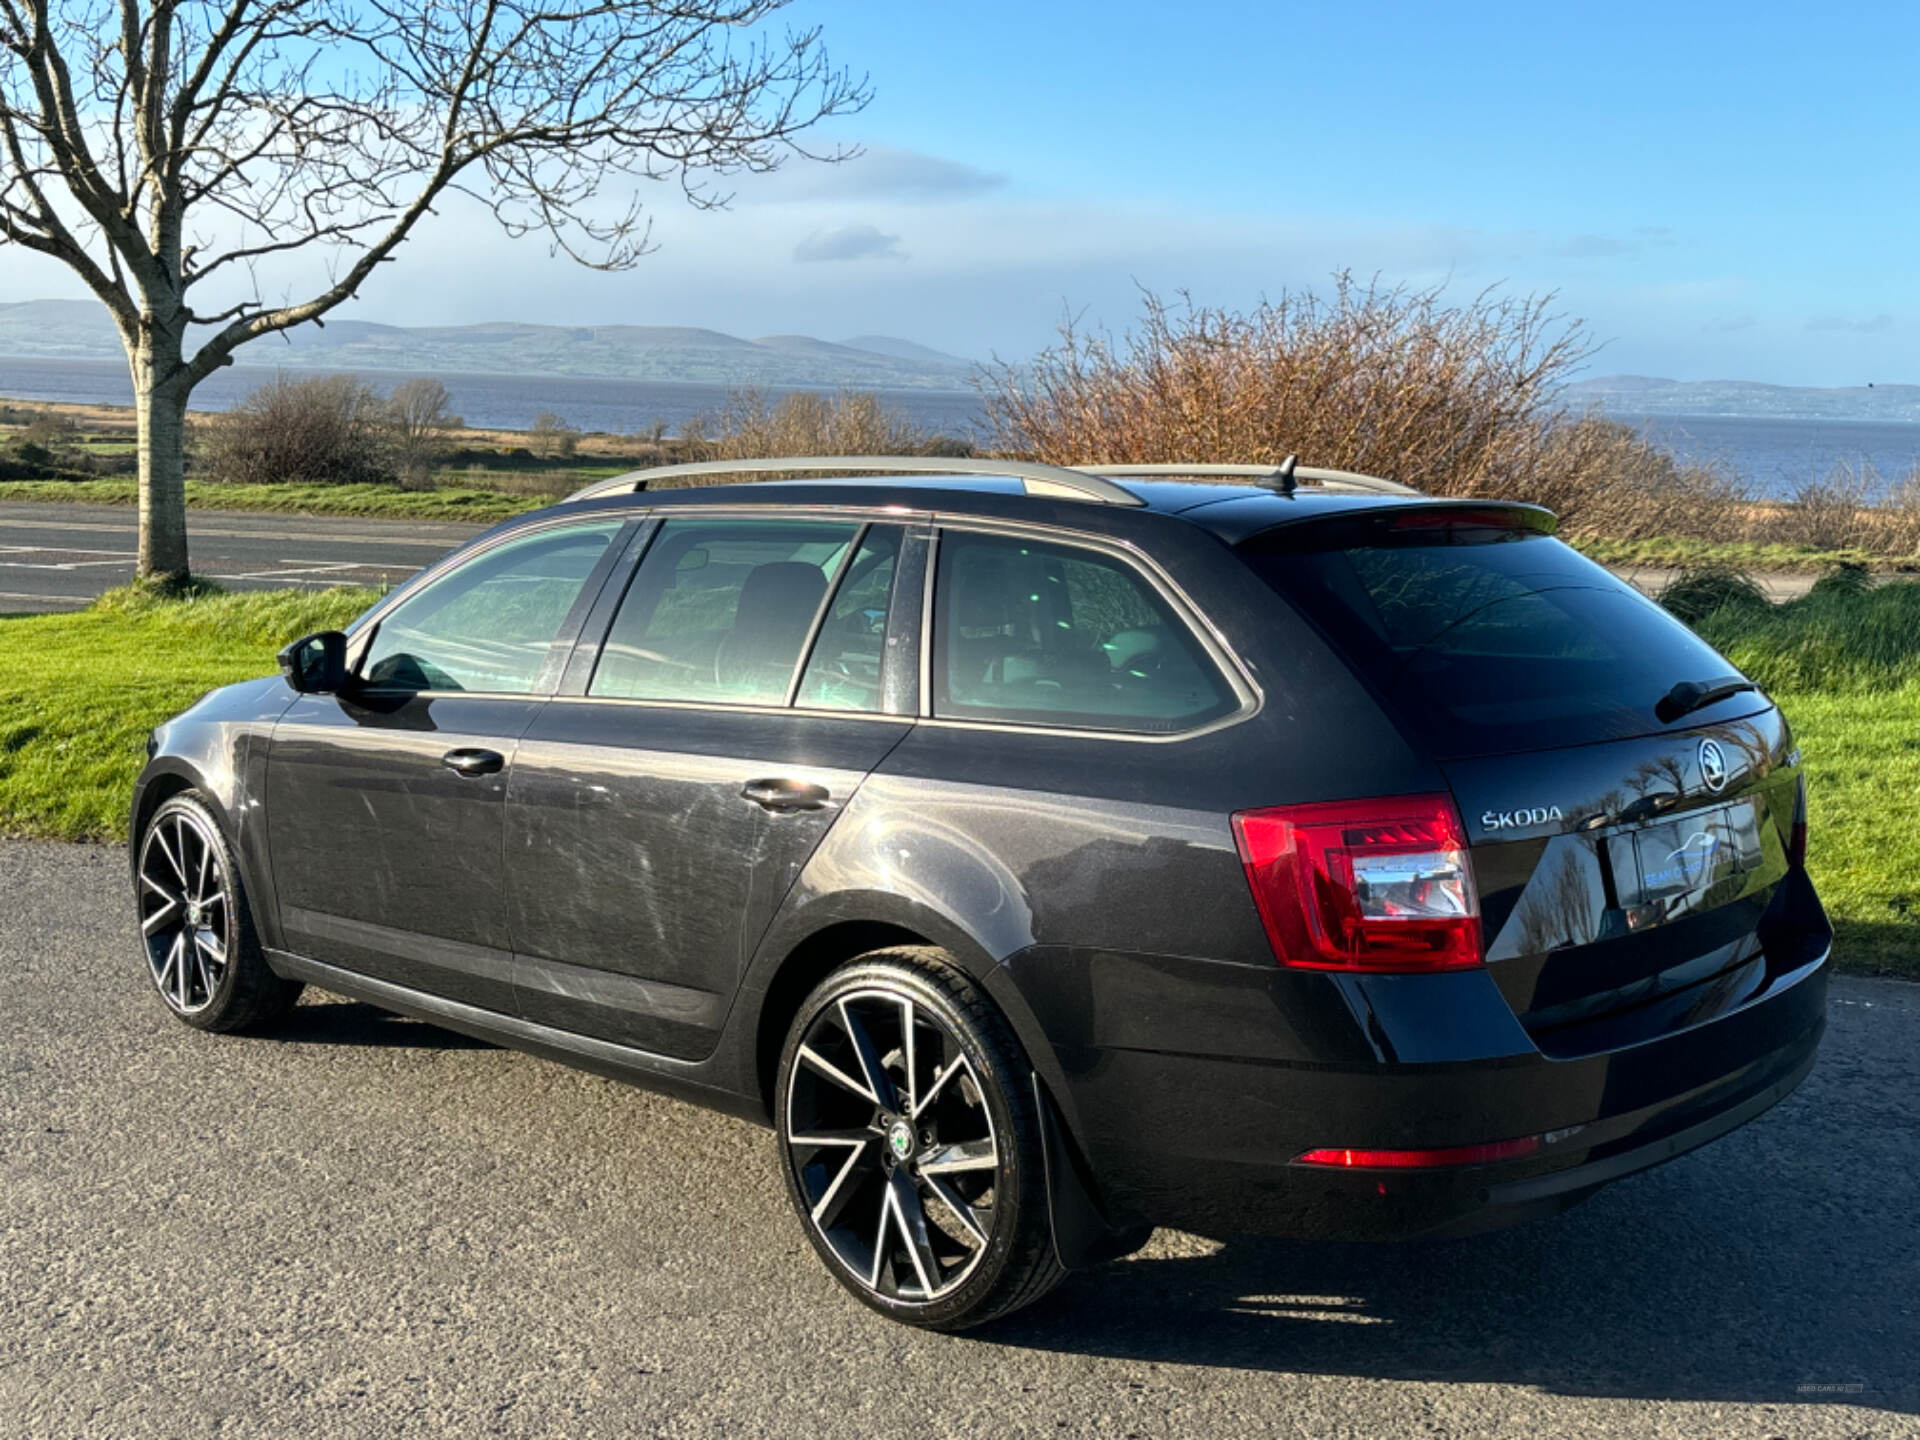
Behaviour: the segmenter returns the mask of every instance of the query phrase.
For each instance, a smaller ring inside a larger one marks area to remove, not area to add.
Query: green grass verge
[[[1774,605],[1763,596],[1735,591],[1728,602],[1695,622],[1694,628],[1746,675],[1774,693],[1873,694],[1920,681],[1920,581],[1894,581],[1867,588],[1838,576],[1818,582],[1811,594]]]
[[[147,731],[215,687],[273,671],[275,650],[288,639],[319,629],[341,627],[373,602],[375,591],[342,589],[322,592],[279,591],[207,596],[186,601],[160,601],[129,590],[114,592],[86,612],[0,618],[0,833],[77,840],[117,840],[124,835],[131,784],[143,762]]]
[[[1734,591],[1732,601],[1695,622],[1699,633],[1772,694],[1788,717],[1805,757],[1809,788],[1810,866],[1838,931],[1837,951],[1846,969],[1920,979],[1920,583],[1900,580],[1867,589],[1836,576],[1803,597],[1776,605]]]
[[[1861,550],[1825,550],[1796,545],[1740,542],[1714,542],[1677,538],[1660,537],[1638,540],[1591,538],[1569,540],[1574,548],[1599,563],[1611,566],[1675,569],[1720,566],[1760,572],[1821,573],[1843,564],[1855,564],[1883,570],[1920,570],[1920,555],[1899,559]]]
[[[225,485],[189,480],[186,485],[188,508],[333,516],[460,521],[491,524],[553,503],[544,497],[506,494],[486,489],[448,488],[409,490],[387,485]],[[34,501],[133,506],[137,503],[137,482],[129,477],[70,481],[0,481],[0,501]]]
[[[1836,955],[1843,970],[1920,979],[1920,681],[1894,689],[1846,694],[1789,693],[1777,696],[1805,756],[1809,811],[1809,867],[1836,928]]]
[[[120,590],[80,614],[0,618],[0,833],[77,840],[120,840],[147,731],[214,687],[271,671],[275,649],[294,635],[345,624],[376,598],[370,590],[223,594],[171,603]],[[1900,635],[1906,606],[1920,604],[1920,585],[1905,585],[1814,603],[1799,601],[1740,616],[1711,616],[1701,627],[1756,676],[1817,678],[1823,689],[1769,679],[1807,757],[1813,873],[1840,933],[1836,956],[1843,970],[1920,978],[1920,663],[1920,624]],[[1846,613],[1881,616],[1855,628],[1855,654],[1842,654]]]

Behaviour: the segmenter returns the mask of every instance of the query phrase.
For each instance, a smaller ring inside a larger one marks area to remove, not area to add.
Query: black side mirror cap
[[[322,631],[307,635],[291,642],[278,653],[279,667],[288,684],[297,692],[303,694],[328,694],[340,692],[347,683],[346,651],[347,637],[340,631]]]

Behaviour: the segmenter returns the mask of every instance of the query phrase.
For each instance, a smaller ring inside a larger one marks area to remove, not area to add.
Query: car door
[[[525,1018],[666,1055],[691,1059],[711,1052],[753,948],[800,869],[864,778],[910,728],[915,707],[913,637],[893,597],[916,590],[924,573],[924,535],[897,519],[695,513],[666,518],[644,539],[645,552],[623,594],[603,600],[605,645],[582,644],[559,694],[523,735],[513,767],[505,816],[517,1000]]]
[[[467,556],[405,595],[354,641],[353,680],[340,694],[302,696],[276,724],[268,757],[265,797],[268,840],[284,943],[297,953],[372,977],[510,1014],[513,1008],[502,843],[507,772],[520,736],[556,685],[572,640],[637,520],[603,514],[596,518],[534,526]]]

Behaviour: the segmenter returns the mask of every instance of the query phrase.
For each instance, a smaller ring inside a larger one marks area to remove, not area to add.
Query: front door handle
[[[462,776],[475,777],[499,772],[505,766],[505,757],[498,752],[480,748],[459,748],[447,752],[442,758],[442,764]]]
[[[775,813],[819,810],[827,807],[831,800],[830,790],[822,786],[790,778],[769,778],[750,781],[741,790],[742,797]]]

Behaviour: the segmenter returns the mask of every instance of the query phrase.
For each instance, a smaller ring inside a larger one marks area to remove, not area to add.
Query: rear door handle
[[[459,748],[447,752],[442,758],[442,764],[462,776],[474,777],[497,773],[505,766],[505,757],[498,752],[480,748]]]
[[[831,801],[830,791],[820,785],[789,778],[768,778],[750,781],[741,790],[742,797],[772,812],[781,813],[826,809]]]

